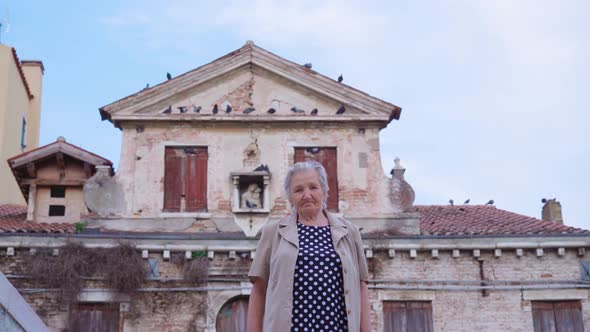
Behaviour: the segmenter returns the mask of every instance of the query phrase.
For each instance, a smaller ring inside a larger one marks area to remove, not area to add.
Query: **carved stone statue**
[[[246,191],[242,193],[241,198],[241,203],[240,205],[242,209],[251,209],[253,208],[258,209],[262,208],[261,199],[261,189],[257,183],[251,183],[248,187]]]

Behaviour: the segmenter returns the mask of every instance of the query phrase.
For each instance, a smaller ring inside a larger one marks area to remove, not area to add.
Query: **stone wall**
[[[500,257],[496,257],[493,251],[482,250],[479,257],[474,257],[472,251],[461,251],[460,257],[452,257],[451,251],[441,251],[437,258],[433,258],[430,251],[418,251],[416,257],[412,258],[408,251],[397,251],[394,257],[390,257],[387,251],[376,249],[368,260],[372,282],[370,286],[372,329],[381,332],[383,324],[383,301],[431,301],[435,331],[532,331],[532,317],[531,300],[560,300],[572,299],[581,300],[585,327],[590,329],[590,304],[587,288],[579,289],[563,286],[566,282],[579,283],[581,277],[580,262],[590,260],[588,255],[575,249],[566,249],[562,257],[555,250],[547,249],[539,257],[534,249],[524,250],[522,257],[516,257],[514,250],[504,250]],[[249,294],[249,283],[245,277],[251,260],[247,255],[238,253],[230,257],[228,253],[218,252],[209,261],[210,281],[201,289],[193,289],[189,291],[167,292],[161,288],[195,287],[178,279],[182,277],[182,254],[173,252],[170,259],[164,259],[160,253],[150,252],[148,257],[159,261],[160,280],[146,281],[144,288],[152,290],[125,297],[110,295],[99,298],[121,301],[121,325],[124,331],[145,331],[149,330],[176,331],[214,331],[215,321],[222,305],[236,296]],[[52,331],[63,331],[67,321],[68,307],[57,300],[55,293],[41,291],[22,294]],[[23,273],[20,262],[28,250],[17,250],[14,256],[7,257],[5,250],[0,249],[0,269],[7,275]],[[483,282],[490,286],[513,285],[515,289],[490,290],[484,291],[476,287],[482,283],[480,265],[483,270]],[[18,288],[35,287],[26,280],[12,277],[11,281]],[[99,281],[86,284],[88,288],[105,288]],[[563,285],[554,289],[547,288],[551,285]],[[87,294],[86,300],[94,298]],[[533,286],[541,289],[527,289]]]

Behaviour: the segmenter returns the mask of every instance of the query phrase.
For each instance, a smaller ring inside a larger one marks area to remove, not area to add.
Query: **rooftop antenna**
[[[7,7],[6,11],[6,15],[4,19],[0,20],[0,43],[2,42],[2,38],[1,38],[3,30],[4,28],[4,32],[7,33],[9,32],[10,28],[10,19],[9,10]]]

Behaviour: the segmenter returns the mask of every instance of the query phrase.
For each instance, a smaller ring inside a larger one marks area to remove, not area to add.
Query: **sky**
[[[402,107],[401,117],[380,132],[383,169],[388,174],[398,156],[406,170],[405,176],[416,192],[416,204],[446,205],[451,198],[457,203],[484,204],[492,198],[497,208],[541,218],[542,198],[556,198],[562,205],[565,224],[590,229],[590,62],[590,29],[587,22],[590,5],[588,1],[511,0],[369,1],[326,0],[279,1],[275,0],[219,1],[38,1],[10,0],[0,2],[0,19],[5,20],[9,9],[9,30],[2,29],[1,42],[15,47],[21,59],[42,60],[45,67],[42,101],[41,144],[49,144],[62,135],[70,142],[109,159],[118,165],[122,133],[107,121],[101,122],[98,108],[165,80],[166,71],[176,76],[209,62],[243,46],[247,40],[295,63],[313,63],[313,69],[333,79],[342,74],[346,84]]]

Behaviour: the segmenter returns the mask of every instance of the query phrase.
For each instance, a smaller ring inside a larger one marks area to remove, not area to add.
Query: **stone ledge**
[[[523,290],[523,300],[584,300],[589,298],[589,291],[586,289],[548,289],[546,290]]]

